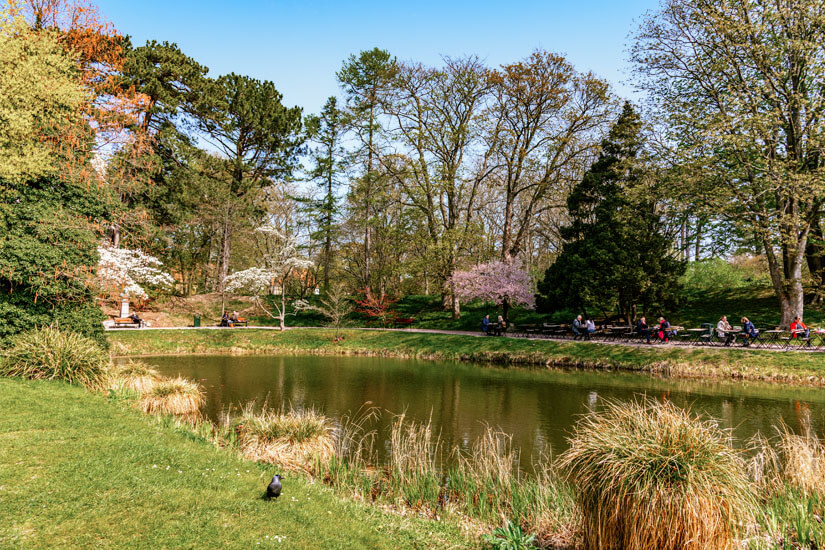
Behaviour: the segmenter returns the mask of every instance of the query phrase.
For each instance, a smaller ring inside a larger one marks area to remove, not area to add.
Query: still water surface
[[[732,428],[736,444],[742,446],[756,432],[771,436],[780,419],[798,431],[806,414],[819,434],[825,426],[825,390],[747,382],[672,380],[640,374],[606,372],[509,369],[457,363],[357,357],[277,356],[193,356],[147,358],[165,375],[180,375],[200,382],[207,394],[205,413],[215,421],[224,409],[254,400],[258,405],[307,407],[312,406],[337,419],[369,402],[385,412],[376,426],[385,450],[393,413],[407,412],[408,417],[421,421],[430,419],[449,449],[456,445],[466,449],[483,432],[485,422],[513,435],[514,445],[522,450],[522,467],[529,470],[533,454],[548,446],[555,454],[564,450],[573,425],[580,416],[603,405],[605,400],[631,400],[643,395],[672,402],[716,418],[724,428]]]

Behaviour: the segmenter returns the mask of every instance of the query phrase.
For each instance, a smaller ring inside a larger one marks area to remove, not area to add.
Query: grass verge
[[[373,507],[337,498],[331,491],[297,476],[285,480],[284,495],[275,503],[259,499],[275,468],[243,460],[195,436],[185,427],[175,428],[168,419],[154,419],[130,408],[113,406],[106,398],[60,382],[0,379],[0,465],[0,548],[50,548],[54,547],[95,548],[248,548],[265,547],[300,548],[396,548],[464,547],[470,544],[456,525],[393,515]]]
[[[120,356],[193,354],[254,354],[279,353],[361,355],[481,362],[520,366],[610,369],[652,372],[661,372],[680,377],[730,378],[814,385],[825,385],[825,362],[822,354],[814,353],[728,349],[626,346],[622,345],[505,338],[483,338],[470,335],[452,335],[389,331],[351,330],[343,331],[343,341],[333,342],[334,331],[323,329],[292,329],[283,333],[267,330],[181,330],[108,332],[113,354]]]

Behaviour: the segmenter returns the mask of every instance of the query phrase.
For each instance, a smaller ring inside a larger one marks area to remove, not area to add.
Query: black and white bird
[[[281,495],[282,487],[281,481],[283,477],[280,475],[274,475],[270,483],[267,488],[265,497],[268,499],[277,498]]]

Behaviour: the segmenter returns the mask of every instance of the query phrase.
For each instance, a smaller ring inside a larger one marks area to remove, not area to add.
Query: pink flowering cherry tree
[[[520,305],[531,309],[535,308],[535,296],[533,290],[532,280],[519,261],[494,261],[489,263],[479,264],[466,271],[457,271],[453,273],[451,281],[459,298],[467,301],[477,299],[501,305],[503,309],[503,317],[507,322],[509,307]]]

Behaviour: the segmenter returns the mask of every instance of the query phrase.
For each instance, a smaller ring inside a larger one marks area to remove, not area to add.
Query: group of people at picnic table
[[[491,335],[502,335],[506,329],[506,323],[501,315],[499,315],[495,323],[491,322],[489,314],[486,314],[481,323],[481,329],[484,334]]]
[[[707,329],[688,329],[700,331],[709,336],[715,331],[718,338],[724,341],[725,347],[735,343],[737,337],[740,337],[744,346],[748,346],[759,337],[760,332],[748,318],[743,316],[741,319],[742,327],[732,327],[728,321],[727,316],[723,315],[717,323],[714,330],[709,324]],[[652,337],[662,342],[667,343],[677,334],[677,327],[673,327],[664,317],[659,317],[657,323],[652,326],[647,323],[646,317],[643,316],[637,320],[635,327],[629,327],[639,336],[644,338],[647,344],[651,344]],[[575,339],[586,339],[597,330],[594,321],[590,319],[584,319],[582,315],[578,315],[574,320],[571,327]],[[500,314],[496,322],[491,322],[489,313],[482,319],[481,326],[482,332],[489,335],[502,335],[506,328],[506,323]],[[790,338],[808,340],[810,337],[810,330],[802,320],[801,316],[797,315],[789,326]]]

